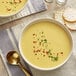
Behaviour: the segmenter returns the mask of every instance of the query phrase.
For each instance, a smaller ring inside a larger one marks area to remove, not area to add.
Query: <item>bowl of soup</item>
[[[28,0],[0,0],[0,17],[8,17],[16,14],[22,10],[27,3]]]
[[[20,52],[25,62],[26,62],[31,66],[37,69],[42,70],[52,70],[57,68],[63,65],[69,58],[72,52],[72,45],[73,47],[72,37],[70,31],[62,24],[57,21],[50,19],[46,18],[44,19],[39,19],[31,22],[27,25],[26,25],[22,31],[21,36],[20,34],[19,46]]]

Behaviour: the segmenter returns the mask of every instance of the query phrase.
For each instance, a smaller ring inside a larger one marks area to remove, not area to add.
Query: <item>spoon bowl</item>
[[[14,65],[18,65],[19,61],[20,63],[20,58],[16,51],[12,51],[7,54],[7,59],[9,63]]]
[[[15,51],[10,51],[7,55],[6,57],[9,64],[16,65],[18,65],[25,74],[27,76],[32,76],[32,74],[22,65],[20,61],[20,57],[18,53]]]

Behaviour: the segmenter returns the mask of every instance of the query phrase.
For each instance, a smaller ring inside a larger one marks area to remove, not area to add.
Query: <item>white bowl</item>
[[[26,1],[22,8],[17,11],[14,13],[13,13],[6,15],[0,15],[1,18],[9,17],[14,15],[18,13],[23,10],[26,6],[29,0],[27,0],[27,3]]]
[[[59,22],[52,19],[46,18],[44,19],[39,19],[32,21],[27,25],[24,27],[21,33],[19,41],[19,48],[21,55],[26,63],[33,67],[34,68],[39,70],[46,71],[53,70],[60,67],[61,66],[66,62],[67,62],[67,61],[71,55],[73,47],[73,42],[72,37],[70,32],[64,25]],[[29,25],[37,22],[41,22],[39,21],[49,21],[54,23],[58,25],[64,30],[65,30],[69,37],[71,44],[71,48],[70,52],[68,56],[65,60],[65,61],[62,62],[62,63],[55,67],[51,68],[41,68],[32,64],[30,64],[32,63],[28,61],[23,54],[22,51],[20,44],[21,43],[20,40],[21,42],[21,37],[24,30],[28,27],[29,27]]]

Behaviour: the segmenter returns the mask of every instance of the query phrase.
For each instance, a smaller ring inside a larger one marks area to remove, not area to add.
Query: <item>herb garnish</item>
[[[40,55],[44,57],[48,57],[51,61],[55,62],[55,61],[58,61],[59,58],[59,54],[62,54],[63,57],[63,52],[60,52],[60,53],[57,52],[56,54],[51,47],[50,48],[47,46],[52,45],[48,43],[52,43],[48,41],[47,37],[45,36],[45,33],[43,31],[38,33],[34,33],[32,34],[33,37],[32,38],[33,38],[33,52],[37,58],[37,55]],[[41,58],[38,58],[38,60]],[[35,47],[35,48],[34,48]],[[51,48],[51,49],[50,48]]]

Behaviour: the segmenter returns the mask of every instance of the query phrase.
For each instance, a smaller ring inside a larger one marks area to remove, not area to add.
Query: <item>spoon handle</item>
[[[21,63],[20,61],[18,64],[21,69],[25,74],[27,76],[32,76],[32,75]]]

